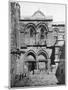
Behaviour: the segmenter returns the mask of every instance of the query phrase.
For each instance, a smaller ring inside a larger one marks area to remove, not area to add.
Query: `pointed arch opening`
[[[31,44],[32,45],[35,44],[35,38],[36,38],[36,27],[35,24],[32,23],[29,23],[25,26],[25,38],[27,43],[28,42],[27,44]],[[28,40],[27,40],[28,39]],[[29,42],[28,41],[29,41]]]
[[[26,52],[25,57],[25,65],[27,65],[28,69],[28,71],[33,71],[33,74],[35,69],[36,69],[36,55],[34,51],[32,50],[28,50],[30,51]]]
[[[40,66],[38,66],[40,70],[43,70],[47,71],[47,66],[48,62],[47,58],[48,60],[48,55],[47,54],[44,50],[40,50],[38,53],[38,58],[37,58],[39,65]]]

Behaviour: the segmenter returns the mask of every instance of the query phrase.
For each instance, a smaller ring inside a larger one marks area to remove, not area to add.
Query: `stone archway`
[[[35,44],[36,34],[36,28],[35,24],[31,23],[27,23],[29,24],[26,24],[25,29],[25,43],[29,44],[30,45],[34,45]]]
[[[42,55],[48,59],[49,58],[48,54],[45,50],[41,49],[43,50],[39,50],[37,53],[37,56],[42,54]]]
[[[47,35],[48,31],[48,26],[44,23],[39,23],[37,26],[36,31],[37,29],[37,33],[36,36],[39,44],[42,45],[40,44],[44,45],[46,42]]]
[[[43,23],[39,23],[37,26],[37,30],[39,28],[44,28],[47,33],[49,30],[47,24]]]
[[[31,72],[32,71],[34,75],[34,71],[36,68],[36,55],[34,51],[33,50],[29,50],[25,55],[25,61],[24,59],[25,65],[26,67],[27,65],[28,71],[29,72]]]
[[[39,70],[42,70],[47,71],[48,67],[48,55],[46,51],[42,50],[40,50],[39,52],[38,50],[37,56],[38,66]]]

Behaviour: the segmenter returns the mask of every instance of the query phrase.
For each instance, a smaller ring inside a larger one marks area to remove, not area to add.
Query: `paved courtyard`
[[[51,85],[49,86],[53,85],[57,85],[58,81],[55,75],[51,73],[49,74],[45,73],[41,73],[39,74],[29,75],[29,79],[28,77],[23,78],[21,81],[17,82],[15,86],[19,87],[32,86],[47,86]]]

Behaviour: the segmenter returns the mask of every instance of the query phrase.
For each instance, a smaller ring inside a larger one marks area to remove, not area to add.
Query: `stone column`
[[[51,65],[51,59],[49,57],[47,67],[48,68],[48,72],[51,72],[51,68],[50,63]]]
[[[39,62],[37,61],[36,63],[37,67],[37,71],[39,67]]]
[[[55,47],[55,63],[58,62],[59,62],[59,47]]]
[[[19,32],[19,51],[20,49],[20,30]]]
[[[18,26],[19,28],[19,24],[16,25],[18,25],[17,28],[16,32],[17,42],[17,48],[20,49],[20,44],[19,46],[20,42],[20,32]]]
[[[20,73],[20,60],[17,56],[16,65],[16,74],[19,75]]]
[[[21,67],[20,65],[21,69],[21,72],[23,75],[24,71],[24,54],[21,54],[21,59],[20,57],[21,61]]]
[[[39,66],[38,55],[37,57],[36,55],[36,63],[37,67],[36,68],[38,72]]]
[[[55,74],[58,67],[59,59],[59,47],[55,47],[55,68],[54,72]]]

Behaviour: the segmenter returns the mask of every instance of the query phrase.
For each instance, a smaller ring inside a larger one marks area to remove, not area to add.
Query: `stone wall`
[[[16,52],[17,52],[18,42],[18,32],[17,34],[18,30],[17,32],[18,28],[19,14],[20,13],[19,6],[16,2],[11,2],[10,5],[10,25],[11,23],[10,28],[10,37],[11,35],[10,40],[10,45],[11,43],[10,48],[10,60],[11,58],[10,64],[11,62],[10,75],[11,75],[10,78],[11,82],[11,86],[13,86],[15,82],[16,68],[16,64],[17,56],[18,56]]]

